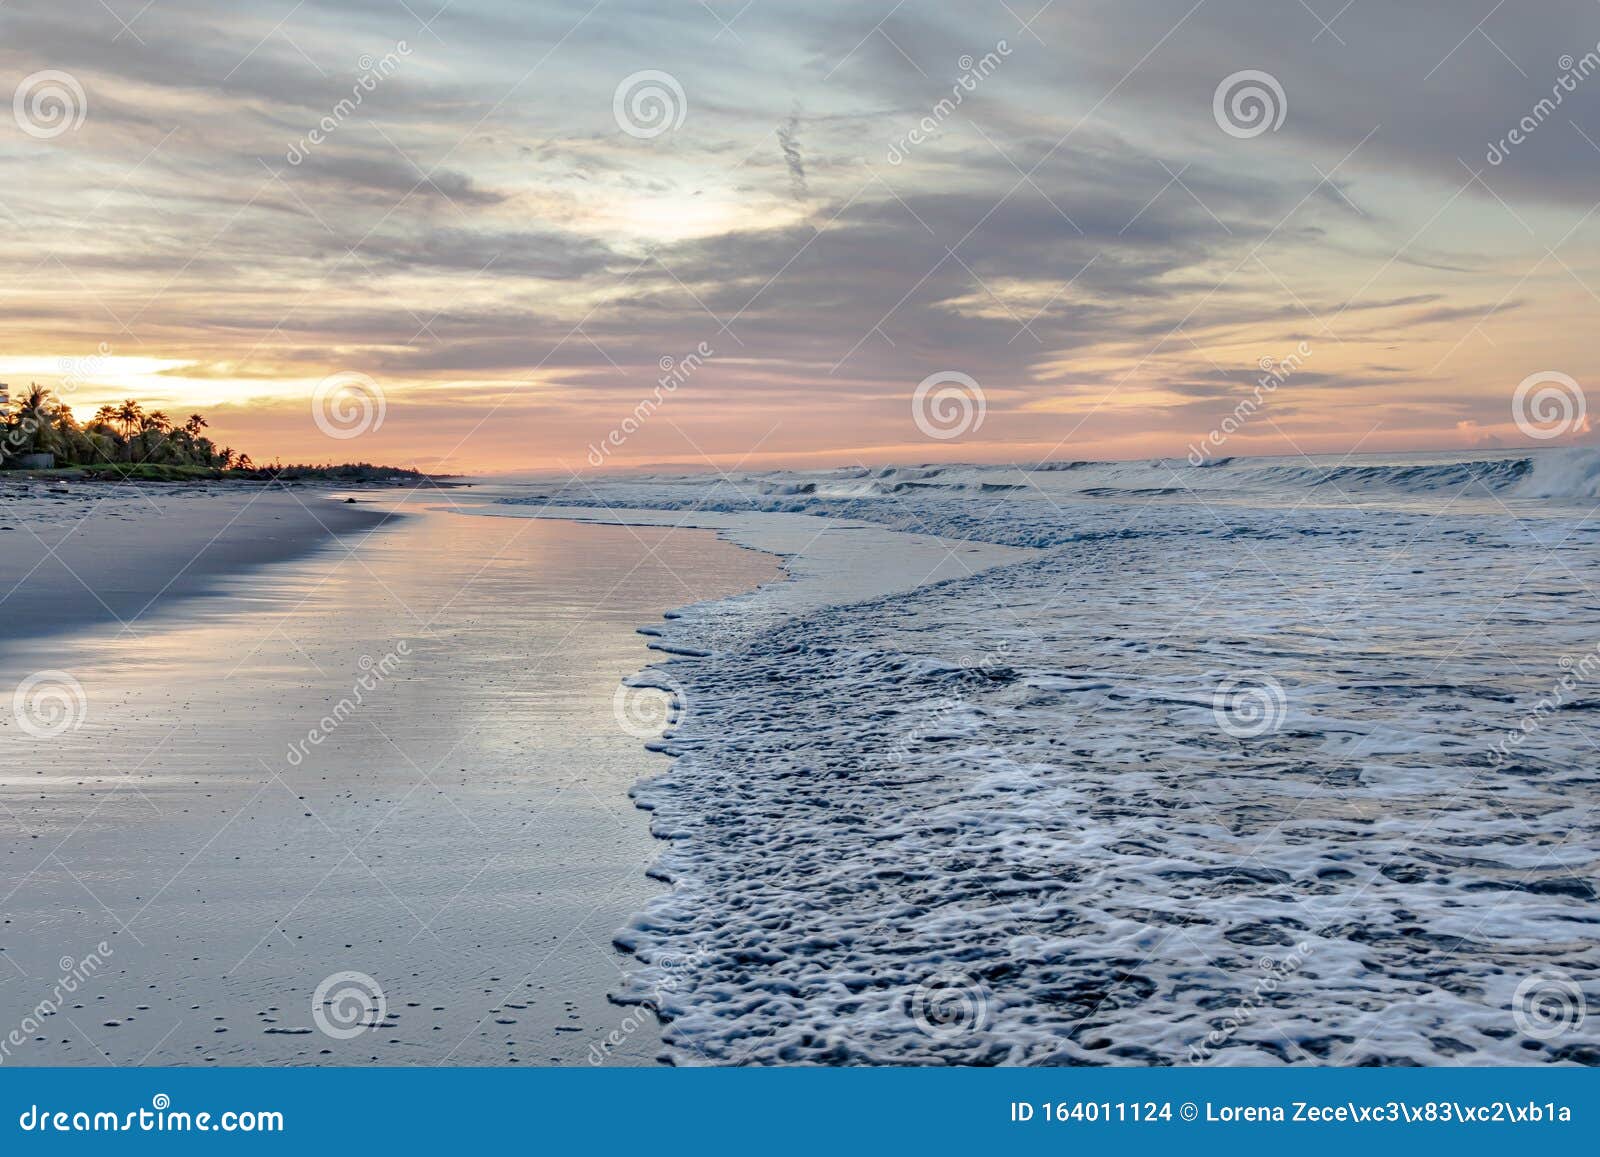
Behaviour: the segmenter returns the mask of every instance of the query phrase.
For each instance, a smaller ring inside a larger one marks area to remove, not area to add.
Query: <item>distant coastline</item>
[[[344,484],[465,484],[449,476],[425,474],[415,468],[359,463],[258,465],[248,455],[217,444],[205,433],[210,423],[198,412],[177,424],[160,410],[148,410],[136,399],[101,407],[87,423],[81,423],[49,390],[34,384],[14,402],[0,394],[0,470],[8,475],[60,480],[176,482],[224,480],[254,483],[284,481],[323,481]]]
[[[104,463],[97,465],[78,465],[38,468],[0,467],[0,479],[53,481],[181,483],[218,481],[243,485],[292,482],[322,482],[340,485],[404,486],[425,484],[435,487],[470,487],[475,484],[461,476],[427,474],[415,469],[358,463],[320,465],[304,464],[277,464],[229,468],[155,463]]]

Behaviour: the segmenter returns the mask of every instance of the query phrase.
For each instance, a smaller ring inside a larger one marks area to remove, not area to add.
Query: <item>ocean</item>
[[[1527,1064],[1600,1061],[1600,1029],[1581,1010],[1600,996],[1596,890],[1599,686],[1600,451],[1567,449],[1323,458],[923,467],[631,477],[586,486],[586,502],[722,526],[735,541],[774,514],[811,516],[866,538],[889,569],[898,532],[939,536],[960,553],[999,543],[1023,555],[889,593],[772,615],[776,588],[673,619],[657,676],[689,705],[666,740],[677,764],[636,793],[670,843],[656,869],[674,889],[653,899],[621,938],[637,957],[629,991],[664,1008],[668,1054],[681,1064]],[[573,500],[549,485],[507,499],[534,514]]]
[[[1565,449],[1302,459],[910,466],[505,483],[404,503],[412,518],[240,576],[219,595],[171,600],[129,632],[91,625],[0,651],[4,686],[41,669],[69,670],[86,691],[83,724],[45,744],[0,747],[0,781],[12,828],[0,1007],[15,1024],[54,1004],[12,1053],[29,1063],[1289,1065],[1600,1063],[1596,868],[1600,541],[1600,451]]]

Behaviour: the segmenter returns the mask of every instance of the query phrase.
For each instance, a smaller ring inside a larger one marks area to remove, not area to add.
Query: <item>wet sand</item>
[[[127,632],[140,633],[139,620],[161,600],[210,593],[223,581],[254,566],[298,557],[329,540],[351,546],[386,517],[367,502],[385,491],[360,494],[356,505],[346,504],[327,487],[279,484],[131,485],[0,480],[0,613],[7,622],[0,629],[0,646],[10,639],[72,630],[92,622],[110,622]]]
[[[227,509],[235,527],[303,552],[290,560],[228,577],[212,572],[206,598],[160,597],[129,632],[111,622],[0,640],[0,862],[5,883],[0,895],[0,1036],[26,1026],[8,1064],[650,1064],[660,1044],[651,1018],[608,1003],[626,964],[610,936],[662,889],[644,874],[661,850],[626,790],[667,766],[614,713],[616,684],[651,659],[637,630],[671,608],[748,589],[779,574],[771,557],[718,542],[707,532],[467,517],[419,508],[371,534],[356,521],[318,547],[290,533],[299,496],[261,496],[243,513],[228,494],[174,512],[192,535]],[[71,725],[46,736],[24,731],[11,711],[11,688],[40,671],[67,672],[83,691]],[[129,528],[102,509],[69,537],[131,551]],[[35,1026],[27,1020],[67,973],[94,958],[93,974]],[[381,989],[383,1020],[339,1019],[356,1004],[375,1010]],[[122,507],[119,515],[149,529],[159,516]],[[37,599],[37,570],[10,597]],[[327,503],[340,517],[371,512]]]

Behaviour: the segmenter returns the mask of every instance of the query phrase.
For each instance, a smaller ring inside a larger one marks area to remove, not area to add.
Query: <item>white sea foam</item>
[[[635,795],[668,845],[657,870],[674,887],[617,936],[639,963],[623,1001],[662,991],[669,1056],[676,1063],[1258,1064],[1600,1063],[1600,1016],[1535,1039],[1514,1007],[1529,976],[1568,976],[1600,1010],[1595,744],[1600,692],[1579,679],[1547,713],[1535,708],[1600,645],[1600,529],[1585,519],[1600,462],[1589,449],[1346,462],[1088,463],[1041,469],[951,467],[611,482],[595,489],[612,506],[790,511],[1044,549],[982,573],[781,618],[695,607],[659,628],[668,671],[691,706],[663,746],[680,758]],[[1262,713],[1240,726],[1222,686],[1246,688]]]
[[[1546,453],[1539,456],[1530,477],[1517,489],[1520,495],[1531,497],[1554,498],[1600,498],[1600,448],[1569,448]]]

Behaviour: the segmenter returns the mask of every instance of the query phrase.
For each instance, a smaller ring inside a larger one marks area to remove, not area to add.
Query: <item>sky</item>
[[[221,439],[263,461],[377,461],[460,473],[1184,456],[1227,422],[1226,454],[1309,454],[1592,442],[1582,391],[1594,378],[1600,277],[1600,5],[1593,0],[902,0],[540,0],[7,0],[0,10],[0,203],[0,381],[51,385],[80,416],[129,395],[176,415],[202,410]],[[1565,392],[1566,420],[1530,435],[1517,390],[1526,381]]]

